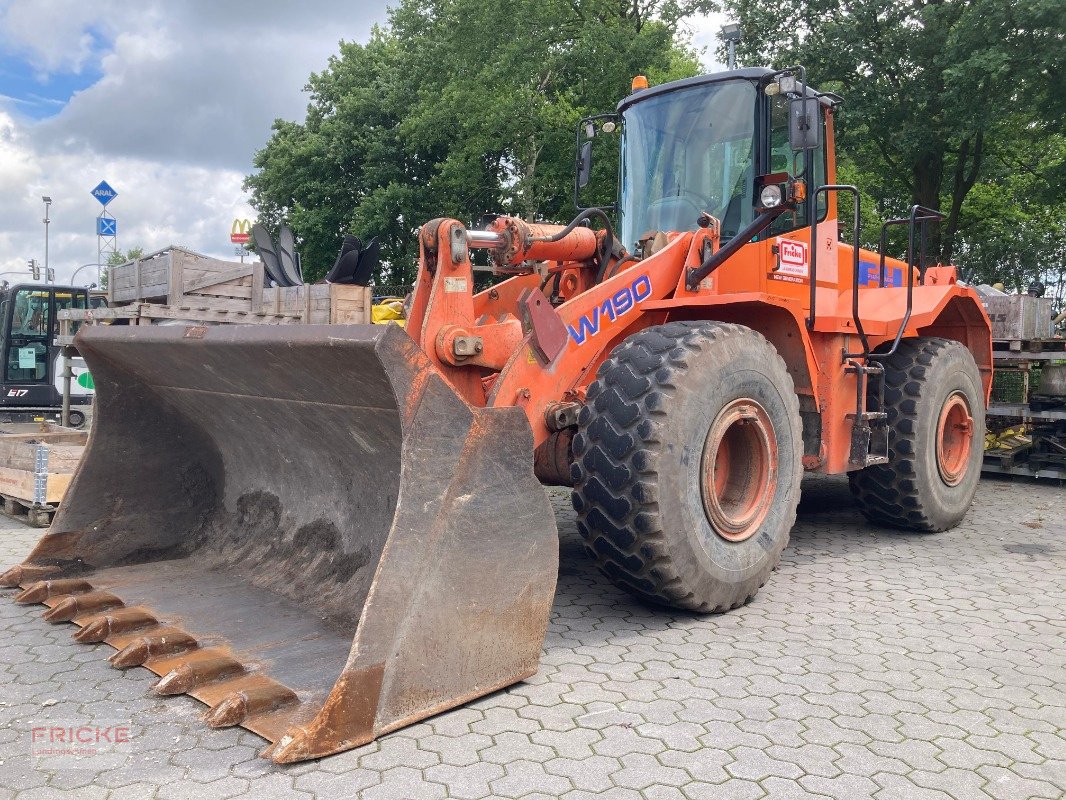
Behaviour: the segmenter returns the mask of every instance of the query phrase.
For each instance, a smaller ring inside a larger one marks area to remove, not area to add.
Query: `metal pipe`
[[[45,284],[53,282],[49,280],[49,225],[50,223],[49,212],[52,201],[50,197],[45,196],[41,198],[45,205],[45,215],[43,221],[45,228],[45,251],[44,255],[45,277]]]
[[[913,294],[914,280],[913,273],[915,268],[914,253],[916,242],[916,223],[920,222],[922,226],[922,233],[927,222],[932,220],[939,221],[944,219],[944,215],[938,211],[919,205],[913,205],[908,218],[904,219],[886,221],[882,227],[881,272],[883,276],[885,268],[885,256],[884,252],[885,230],[891,224],[908,223],[907,260],[907,276],[906,311],[889,350],[872,356],[881,359],[887,358],[895,353],[902,339],[904,332],[912,314],[913,306]],[[924,283],[924,272],[920,270],[920,278]],[[924,256],[924,238],[922,244],[922,251]]]
[[[70,352],[72,348],[64,347],[62,349],[63,364],[62,379],[62,403],[60,424],[64,427],[69,427],[69,423],[71,399],[71,383],[73,375]]]
[[[467,230],[468,245],[473,248],[496,248],[504,243],[503,237],[497,232],[485,230]]]
[[[94,262],[90,262],[77,267],[74,271],[69,280],[70,285],[75,285],[74,281],[78,273],[85,268],[94,266],[98,268],[97,284],[99,284],[99,269],[102,265]]]
[[[845,352],[843,356],[845,360],[858,357],[865,358],[869,355],[870,349],[867,335],[862,324],[859,305],[860,250],[861,198],[857,187],[850,185],[825,185],[817,188],[811,201],[817,204],[818,195],[832,191],[850,193],[853,197],[853,213],[852,294],[852,316],[862,348],[862,352],[854,353]],[[818,220],[816,214],[812,221],[811,234],[812,247],[811,274],[812,299],[808,325],[812,330],[816,319],[814,302],[817,272],[816,268],[817,252],[818,248],[813,244],[817,242],[817,230]]]

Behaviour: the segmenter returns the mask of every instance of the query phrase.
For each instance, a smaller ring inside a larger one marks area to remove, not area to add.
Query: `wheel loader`
[[[959,524],[976,493],[992,364],[989,322],[974,291],[958,283],[954,267],[927,263],[926,230],[940,213],[917,206],[882,229],[880,252],[858,247],[860,200],[856,187],[835,184],[834,119],[842,99],[808,86],[801,66],[785,70],[741,69],[649,87],[639,80],[613,113],[584,119],[578,132],[577,185],[588,182],[592,137],[621,135],[619,191],[613,208],[586,207],[565,227],[501,215],[482,231],[443,217],[420,226],[418,271],[405,326],[264,326],[83,328],[76,341],[96,380],[95,426],[85,457],[48,534],[25,562],[2,575],[18,603],[44,603],[48,622],[73,622],[76,641],[110,645],[114,667],[150,669],[158,694],[188,693],[207,704],[207,725],[241,725],[269,740],[264,756],[288,763],[342,751],[530,676],[537,668],[558,574],[558,529],[542,484],[571,485],[580,534],[599,569],[641,601],[699,612],[725,611],[748,602],[775,570],[795,521],[803,473],[848,474],[858,507],[877,526],[933,533]],[[906,259],[889,257],[884,243],[894,228],[907,237]],[[492,269],[499,281],[475,293],[475,266]],[[852,243],[842,239],[840,220],[850,218]]]

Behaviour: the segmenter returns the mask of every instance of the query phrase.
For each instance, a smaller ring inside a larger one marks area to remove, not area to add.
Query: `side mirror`
[[[579,189],[582,189],[588,185],[591,176],[592,156],[592,141],[588,140],[583,143],[580,148],[577,166],[577,184]]]
[[[608,185],[606,178],[612,171],[612,165],[617,165],[618,151],[617,141],[612,141],[613,137],[602,136],[599,134],[612,134],[620,129],[620,121],[619,116],[611,112],[582,118],[578,123],[575,145],[575,167],[574,200],[575,207],[579,210],[590,208],[615,208],[615,203],[611,201],[587,205],[587,201],[594,198],[583,198],[584,190],[591,185],[600,187],[589,191],[594,194],[605,193]],[[601,149],[597,155],[596,174],[598,179],[593,182],[593,156],[594,142],[602,139],[602,144],[594,146]]]
[[[819,100],[812,98],[798,98],[790,101],[789,112],[789,139],[791,148],[795,151],[815,149],[821,146],[821,128],[819,112]]]

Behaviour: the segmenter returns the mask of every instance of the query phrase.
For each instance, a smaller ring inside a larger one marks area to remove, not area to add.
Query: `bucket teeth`
[[[119,598],[109,592],[103,591],[94,591],[70,596],[60,601],[42,616],[45,620],[53,623],[68,622],[83,613],[111,608],[121,607],[123,603]]]
[[[145,610],[140,608],[126,608],[89,617],[81,621],[82,627],[71,636],[74,640],[83,643],[95,643],[103,641],[113,634],[123,633],[157,624],[156,618]]]
[[[170,655],[197,647],[197,640],[186,632],[176,628],[164,628],[153,633],[142,636],[129,643],[122,649],[109,658],[109,662],[113,667],[121,669],[142,665],[151,658]]]
[[[296,703],[298,699],[295,692],[271,680],[268,684],[240,689],[228,693],[209,710],[205,716],[205,721],[210,727],[217,728],[228,727],[240,724],[249,717],[268,712]]]
[[[264,751],[261,756],[269,759],[276,763],[291,763],[310,758],[313,751],[310,745],[309,736],[306,730],[301,727],[288,732],[280,739]]]
[[[0,574],[0,588],[15,588],[28,581],[38,581],[58,571],[59,567],[25,565],[17,565]]]
[[[199,659],[176,667],[162,677],[152,688],[153,693],[166,696],[187,693],[204,684],[244,672],[244,668],[241,663],[227,656],[220,655]]]
[[[77,579],[60,579],[58,580],[43,580],[33,583],[15,596],[15,601],[21,604],[27,604],[40,603],[46,600],[59,595],[71,595],[92,591],[92,586],[88,581]]]

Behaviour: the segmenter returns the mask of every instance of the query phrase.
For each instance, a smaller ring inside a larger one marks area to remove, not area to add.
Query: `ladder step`
[[[887,412],[879,411],[864,411],[857,414],[847,414],[846,418],[862,423],[887,423],[888,416]]]

